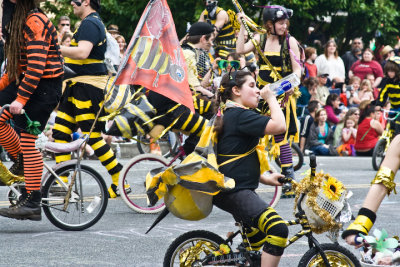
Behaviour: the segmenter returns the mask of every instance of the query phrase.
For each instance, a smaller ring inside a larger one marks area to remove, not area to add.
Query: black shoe
[[[294,180],[295,178],[293,165],[289,165],[291,166],[283,167],[282,166],[281,173],[281,174],[285,176],[285,178],[290,178]]]
[[[17,159],[13,159],[14,163],[9,170],[12,174],[19,176],[24,176],[24,171],[23,158],[23,154],[21,153],[19,153],[17,157]]]
[[[41,191],[32,191],[26,195],[26,197],[20,200],[17,205],[13,206],[14,207],[0,209],[0,216],[22,220],[28,220],[41,221],[41,209],[40,205],[41,199]]]

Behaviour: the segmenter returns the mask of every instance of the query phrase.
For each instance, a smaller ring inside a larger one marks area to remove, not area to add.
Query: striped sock
[[[279,156],[281,164],[284,165],[291,165],[293,164],[292,153],[289,143],[287,143],[285,144],[280,146],[280,156]],[[284,140],[285,136],[283,133],[282,135],[278,135],[274,136],[276,144]]]
[[[0,117],[0,145],[15,159],[17,159],[18,155],[21,151],[20,141],[19,137],[15,131],[6,121],[12,118],[12,115],[6,110],[5,109]]]
[[[24,164],[24,172],[25,176],[26,188],[28,193],[36,190],[40,190],[41,185],[41,181],[43,170],[43,160],[40,151],[36,149],[35,145],[35,141],[37,138],[37,136],[26,133],[21,133],[21,146],[23,154]]]

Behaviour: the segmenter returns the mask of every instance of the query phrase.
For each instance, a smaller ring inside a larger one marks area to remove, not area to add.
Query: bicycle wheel
[[[359,262],[355,255],[345,248],[337,244],[330,243],[332,244],[321,244],[321,247],[325,254],[331,266],[356,267],[361,267]],[[304,254],[300,261],[298,265],[300,267],[310,267],[325,266],[322,258],[317,249],[313,247]]]
[[[161,155],[165,157],[169,157],[170,156],[175,155],[178,147],[178,143],[177,138],[179,138],[176,133],[169,131],[157,141],[157,143],[161,149]],[[137,142],[138,151],[142,154],[150,153],[150,144],[149,146],[150,139],[145,136],[138,134],[137,137],[138,141]]]
[[[124,167],[119,176],[119,192],[124,202],[133,210],[140,213],[156,213],[164,209],[164,204],[163,200],[158,201],[154,206],[150,207],[146,193],[146,187],[145,183],[147,174],[153,169],[166,166],[170,163],[163,157],[152,154],[142,154],[144,155],[139,155],[131,159]]]
[[[77,172],[75,182],[72,189],[69,204],[65,212],[64,209],[64,201],[67,190],[60,185],[54,175],[50,176],[45,183],[42,190],[42,207],[48,219],[56,226],[61,229],[69,231],[78,231],[86,229],[94,225],[101,218],[105,211],[108,203],[108,194],[106,185],[102,177],[92,168],[81,164],[81,176]],[[67,166],[56,171],[57,176],[67,177],[70,182],[75,170],[75,166]]]
[[[377,171],[379,168],[385,156],[386,150],[385,152],[387,139],[379,139],[374,148],[372,158],[372,165],[374,170]]]
[[[273,208],[276,206],[279,201],[281,197],[282,191],[282,186],[276,186],[264,185],[260,183],[258,188],[256,190],[257,194],[264,200]]]
[[[164,267],[185,266],[197,266],[195,262],[200,260],[214,251],[219,249],[219,245],[225,241],[219,236],[211,232],[202,230],[194,230],[186,233],[178,237],[169,247],[165,255],[163,265]]]
[[[302,166],[304,162],[304,156],[300,148],[296,143],[292,143],[291,150],[292,151],[293,165],[294,171],[295,171],[299,170]],[[276,164],[280,167],[281,165],[279,157],[278,156],[275,160]]]

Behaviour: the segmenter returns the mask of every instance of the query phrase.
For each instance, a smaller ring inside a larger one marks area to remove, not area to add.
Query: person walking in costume
[[[75,32],[70,47],[61,46],[61,51],[65,59],[66,65],[76,73],[76,77],[67,80],[67,87],[64,91],[60,106],[58,110],[53,131],[53,136],[56,142],[64,143],[71,141],[71,135],[77,128],[81,129],[83,134],[88,134],[92,126],[104,99],[104,89],[106,86],[108,78],[106,66],[104,62],[106,49],[106,32],[105,27],[97,11],[100,7],[100,0],[75,0],[71,2],[75,15],[79,17],[82,21],[79,27]],[[115,198],[119,195],[117,189],[119,174],[122,168],[110,146],[106,143],[100,133],[104,128],[104,122],[97,121],[89,139],[88,143],[94,150],[97,157],[106,168],[112,179],[112,183],[108,191],[111,198]],[[70,153],[65,154],[56,154],[56,162],[59,163],[71,159]]]
[[[5,52],[7,60],[6,72],[0,79],[0,106],[11,103],[9,110],[5,110],[0,118],[0,143],[9,153],[15,163],[10,170],[13,174],[25,176],[26,189],[16,204],[9,208],[0,209],[0,216],[18,219],[41,220],[41,194],[40,190],[43,167],[43,160],[40,152],[35,146],[37,131],[32,131],[25,115],[21,114],[22,108],[32,121],[40,122],[39,130],[43,131],[50,114],[56,107],[61,97],[61,93],[63,70],[63,62],[59,49],[57,32],[55,27],[47,17],[38,7],[40,1],[28,0],[3,0],[3,7],[3,20],[5,39]],[[11,119],[14,121],[16,131],[6,122]]]
[[[199,22],[206,22],[214,25],[216,34],[215,41],[215,50],[216,56],[225,60],[230,53],[235,52],[236,42],[236,38],[234,29],[233,25],[234,21],[231,21],[235,18],[229,16],[227,11],[222,8],[217,6],[219,1],[213,0],[205,0],[206,9],[200,14]]]
[[[288,229],[285,223],[275,210],[259,197],[255,191],[260,182],[269,185],[281,185],[277,179],[284,176],[275,172],[267,177],[260,173],[260,163],[257,153],[254,149],[258,144],[260,138],[267,134],[279,134],[285,132],[284,116],[274,95],[268,85],[259,90],[251,73],[246,71],[234,71],[223,76],[217,98],[219,104],[224,104],[225,108],[221,116],[219,110],[214,126],[218,134],[217,153],[217,160],[220,172],[235,180],[235,186],[232,190],[221,192],[213,197],[213,204],[219,208],[232,214],[236,221],[242,222],[250,229],[248,234],[250,245],[254,249],[260,249],[263,245],[263,250],[261,258],[261,266],[278,266],[282,254],[286,245],[288,234]],[[254,111],[258,104],[261,97],[270,105],[271,116],[264,116]],[[234,157],[246,153],[252,150],[254,151],[239,159],[226,163]]]
[[[294,72],[299,78],[301,76],[302,68],[300,60],[300,51],[297,40],[288,33],[288,27],[289,19],[294,12],[282,6],[264,6],[263,16],[264,26],[267,32],[263,35],[255,34],[254,38],[259,44],[266,58],[272,64],[273,69],[259,56],[259,64],[260,68],[256,86],[260,87],[278,80],[277,72],[284,77]],[[290,89],[283,97],[288,100],[284,109],[286,115],[287,131],[288,132],[274,136],[275,145],[273,151],[275,155],[280,155],[280,159],[282,168],[282,173],[287,177],[294,178],[294,173],[292,155],[291,149],[287,140],[288,136],[298,137],[298,127],[296,121],[296,108],[295,99],[290,95],[294,93],[294,89]],[[238,53],[243,54],[254,50],[255,48],[252,42],[244,43],[244,34],[245,30],[244,25],[241,25],[236,48]],[[287,193],[290,189],[291,183],[284,186]],[[239,14],[239,19],[245,15]]]

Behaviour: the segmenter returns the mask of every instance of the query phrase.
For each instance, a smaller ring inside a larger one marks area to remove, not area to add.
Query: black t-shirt
[[[101,20],[98,14],[96,12],[89,14],[86,18],[82,20],[81,24],[78,29],[75,33],[72,40],[71,45],[72,47],[76,42],[76,46],[80,41],[88,41],[92,43],[93,47],[88,57],[88,59],[104,60],[107,46],[106,39],[106,34],[104,25]],[[107,69],[105,64],[103,63],[78,64],[68,63],[67,65],[74,71],[79,75],[100,75],[107,74]]]
[[[239,155],[247,152],[253,149],[259,142],[259,138],[263,137],[266,126],[270,118],[259,114],[251,110],[240,108],[230,108],[225,111],[223,118],[223,133],[218,136],[217,152],[218,154],[217,159],[218,165],[234,157],[221,156],[220,154],[229,155]],[[219,170],[226,176],[234,179],[236,183],[234,191],[238,191],[240,189],[255,189],[258,187],[260,175],[260,165],[256,150],[251,154],[220,167]]]

